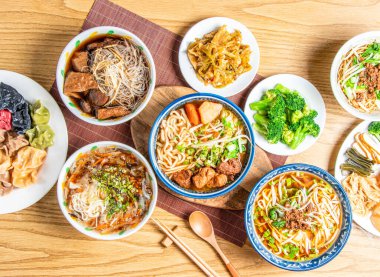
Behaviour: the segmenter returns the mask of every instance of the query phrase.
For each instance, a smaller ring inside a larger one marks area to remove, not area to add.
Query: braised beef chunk
[[[98,87],[97,83],[92,74],[88,73],[75,72],[71,71],[72,72],[69,72],[66,78],[64,85],[64,94],[70,96],[75,97],[75,95],[79,95],[80,96],[80,92],[84,92],[90,89],[94,89],[98,88]],[[81,97],[76,97],[76,98],[80,98]]]
[[[217,172],[222,174],[229,175],[239,174],[242,168],[241,162],[236,158],[232,159],[230,159],[224,162],[220,163],[217,167]]]
[[[183,170],[178,172],[177,172],[173,174],[172,178],[176,183],[182,187],[186,188],[190,188],[191,184],[192,171],[188,170]]]
[[[82,111],[86,113],[90,113],[89,114],[92,112],[92,108],[90,104],[85,100],[84,99],[80,99],[79,101],[79,105]]]
[[[98,89],[91,89],[88,95],[87,94],[87,98],[90,104],[94,106],[101,106],[105,105],[108,101],[109,98],[103,93]]]
[[[88,52],[86,51],[81,51],[77,52],[74,52],[71,61],[73,69],[78,72],[81,72],[86,73],[84,72],[89,72],[88,61]]]
[[[102,41],[94,42],[87,45],[87,50],[89,51],[96,50],[94,49],[105,47],[110,45],[121,44],[122,42],[122,40],[114,38],[107,37]]]
[[[204,187],[213,179],[216,174],[215,170],[210,167],[202,167],[196,175],[192,177],[192,180],[195,187],[199,188],[199,189]]]
[[[95,113],[97,119],[101,119],[102,120],[111,118],[120,117],[127,115],[131,112],[130,111],[123,107],[119,106],[116,107],[102,108],[97,109]]]
[[[212,188],[216,188],[225,186],[228,180],[227,181],[227,176],[223,174],[216,174],[207,184],[208,187]]]

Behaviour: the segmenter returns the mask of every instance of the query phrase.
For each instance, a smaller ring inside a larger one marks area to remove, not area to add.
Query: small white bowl
[[[230,97],[240,92],[250,85],[257,73],[260,61],[260,54],[257,42],[251,31],[245,26],[239,22],[229,18],[221,17],[213,17],[201,21],[191,27],[184,37],[181,43],[178,56],[180,69],[184,78],[193,89],[199,92],[204,92],[213,93],[225,97]],[[228,32],[232,32],[236,30],[240,31],[242,35],[242,43],[250,46],[252,52],[250,56],[250,65],[252,66],[251,70],[240,75],[235,81],[223,88],[216,88],[211,85],[206,85],[196,76],[196,72],[191,64],[187,55],[187,49],[190,43],[192,43],[197,38],[201,38],[206,34],[215,30],[226,24]]]
[[[142,40],[132,33],[124,29],[112,26],[102,26],[98,27],[95,27],[82,32],[73,38],[64,49],[59,59],[56,71],[56,81],[59,93],[63,102],[66,106],[74,115],[88,123],[101,126],[108,126],[120,124],[129,121],[140,113],[146,106],[153,94],[156,81],[156,72],[153,58],[149,50]],[[142,50],[146,57],[149,64],[150,72],[150,85],[144,100],[137,109],[126,116],[114,119],[103,120],[99,120],[84,113],[72,102],[70,98],[63,93],[65,70],[72,54],[82,42],[94,37],[100,36],[105,34],[122,36],[128,38],[138,46]]]
[[[303,142],[295,149],[292,149],[286,145],[280,142],[276,144],[271,144],[259,133],[253,128],[256,144],[267,152],[278,155],[285,156],[296,155],[306,150],[316,142],[323,131],[326,119],[326,110],[323,98],[315,86],[305,79],[296,75],[290,74],[278,74],[267,78],[258,83],[250,93],[245,103],[244,112],[253,125],[255,122],[252,116],[257,112],[250,109],[249,104],[260,100],[267,89],[273,89],[277,84],[281,84],[292,90],[297,90],[301,96],[305,99],[307,105],[318,112],[318,116],[315,118],[315,122],[320,126],[320,132],[318,137],[307,136]]]
[[[65,217],[73,227],[83,234],[95,239],[104,240],[114,240],[127,237],[133,234],[143,227],[147,221],[148,221],[152,214],[156,205],[158,192],[158,188],[156,178],[154,172],[145,157],[132,147],[121,143],[110,141],[104,141],[100,142],[97,142],[84,146],[71,155],[64,165],[60,173],[57,184],[57,197],[60,208]],[[101,234],[88,228],[80,223],[70,216],[66,207],[65,204],[63,189],[63,185],[66,179],[68,169],[69,169],[76,160],[79,154],[87,152],[100,147],[105,147],[107,146],[114,146],[129,151],[139,159],[145,166],[151,179],[152,189],[152,200],[147,213],[141,222],[135,227],[128,230],[117,233],[107,234]]]
[[[340,48],[335,57],[332,64],[330,74],[330,80],[332,89],[335,97],[339,103],[347,112],[356,117],[365,120],[380,120],[380,110],[372,113],[365,113],[358,110],[349,104],[348,100],[338,83],[337,76],[338,70],[340,66],[342,60],[345,54],[353,48],[353,47],[370,43],[376,40],[380,42],[380,31],[371,31],[356,36],[349,40]]]

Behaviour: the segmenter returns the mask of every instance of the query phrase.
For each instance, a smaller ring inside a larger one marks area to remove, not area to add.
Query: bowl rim
[[[66,45],[62,51],[56,67],[56,86],[62,101],[70,112],[79,119],[91,124],[101,126],[111,126],[121,124],[129,121],[140,113],[147,105],[153,95],[156,82],[156,70],[153,57],[147,45],[135,34],[123,28],[108,25],[104,26],[99,26],[90,28],[81,32],[72,38]],[[67,100],[68,96],[63,93],[63,88],[65,76],[62,76],[61,69],[66,67],[66,65],[69,60],[66,61],[66,54],[72,55],[72,54],[76,48],[75,45],[77,41],[83,42],[91,36],[106,35],[105,34],[126,36],[130,37],[134,43],[143,48],[143,51],[149,63],[151,78],[147,92],[144,101],[131,113],[123,117],[116,119],[112,119],[99,121],[92,116],[86,116],[80,111],[78,107],[69,105],[70,101]],[[114,32],[109,34],[109,30]],[[63,81],[61,81],[61,77],[63,77]]]
[[[60,209],[68,222],[78,231],[85,235],[95,239],[104,240],[115,240],[125,238],[139,231],[148,221],[152,215],[157,203],[158,187],[156,178],[154,172],[149,163],[144,156],[131,146],[119,142],[111,141],[99,141],[84,146],[77,150],[67,159],[60,172],[57,183],[57,197]],[[91,149],[108,146],[115,146],[131,152],[144,164],[151,178],[152,188],[153,193],[151,202],[148,211],[141,222],[135,227],[131,229],[117,233],[105,234],[101,234],[93,230],[86,229],[86,227],[74,219],[70,216],[64,203],[62,182],[66,179],[67,172],[66,171],[67,167],[71,167],[76,160],[79,154],[93,150]]]
[[[344,93],[341,89],[338,83],[337,76],[337,72],[341,63],[341,60],[344,54],[345,54],[351,49],[355,46],[363,44],[368,40],[378,37],[380,42],[380,31],[371,31],[362,33],[355,36],[346,41],[338,50],[331,65],[330,72],[330,84],[334,95],[336,99],[340,105],[345,111],[354,116],[361,119],[366,120],[380,120],[380,111],[371,114],[369,113],[364,113],[359,111],[348,103],[347,98]]]
[[[253,132],[248,119],[242,110],[237,105],[227,98],[210,93],[198,92],[186,95],[174,100],[161,111],[153,123],[149,137],[148,144],[148,149],[150,161],[155,172],[161,181],[167,187],[179,195],[195,199],[209,199],[224,195],[237,187],[248,173],[253,163],[255,152],[255,141]],[[222,189],[206,193],[199,193],[186,191],[169,181],[164,173],[163,174],[158,166],[155,151],[156,142],[154,139],[158,132],[160,124],[162,121],[173,108],[182,102],[193,99],[198,99],[201,98],[205,98],[215,100],[233,108],[244,122],[248,130],[249,136],[251,140],[250,147],[250,153],[245,167],[243,171],[240,175],[231,185],[227,186]]]
[[[344,189],[334,176],[322,168],[313,165],[302,163],[294,163],[290,164],[284,165],[270,171],[262,177],[251,191],[247,201],[244,216],[246,232],[251,245],[260,256],[273,265],[285,270],[296,271],[306,271],[318,268],[333,260],[342,250],[348,241],[352,227],[352,212],[349,199]],[[337,238],[327,251],[326,251],[321,255],[313,259],[300,262],[295,261],[291,261],[278,257],[270,252],[262,243],[256,233],[254,225],[250,219],[255,200],[262,187],[270,180],[283,173],[293,171],[301,171],[308,172],[315,175],[329,183],[334,188],[340,199],[342,206],[342,214],[343,222],[346,222],[345,226],[342,226]],[[264,249],[266,255],[263,254],[261,249]],[[254,231],[250,232],[249,227]],[[256,244],[255,239],[259,242]],[[273,257],[277,260],[272,259]]]

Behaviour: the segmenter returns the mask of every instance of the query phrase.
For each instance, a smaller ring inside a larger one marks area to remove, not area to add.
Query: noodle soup
[[[184,189],[200,192],[207,192],[219,190],[227,186],[239,177],[246,165],[251,142],[246,133],[245,125],[241,117],[228,107],[220,102],[215,101],[211,100],[191,101],[173,110],[164,118],[159,126],[155,150],[159,169],[171,180]]]
[[[338,237],[340,233],[342,222],[342,209],[340,200],[337,194],[330,184],[318,177],[307,172],[297,171],[290,171],[277,176],[264,185],[259,192],[255,200],[252,210],[252,218],[257,235],[266,248],[275,255],[281,258],[292,261],[303,261],[313,259],[320,256],[328,250]]]
[[[63,199],[65,208],[71,218],[82,225],[89,231],[94,231],[100,234],[121,234],[138,226],[142,221],[146,221],[146,218],[151,211],[150,206],[154,206],[155,198],[153,194],[154,190],[154,184],[148,171],[144,164],[131,152],[115,146],[102,146],[83,153],[79,154],[74,163],[66,169],[67,173],[62,186]]]

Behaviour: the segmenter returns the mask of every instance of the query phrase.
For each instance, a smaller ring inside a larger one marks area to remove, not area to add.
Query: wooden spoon
[[[233,277],[239,277],[240,275],[222,251],[219,246],[216,240],[213,227],[211,221],[207,215],[200,211],[195,211],[190,215],[189,220],[190,225],[193,231],[201,238],[209,243],[218,253],[226,265],[228,269]]]

